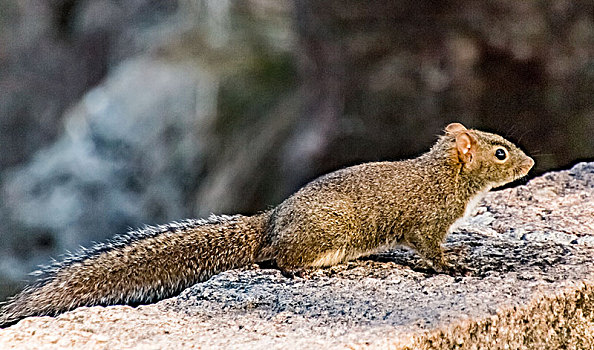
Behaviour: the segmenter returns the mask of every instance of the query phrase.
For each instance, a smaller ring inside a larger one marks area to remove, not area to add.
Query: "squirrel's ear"
[[[458,154],[459,159],[464,163],[470,163],[474,158],[476,151],[476,141],[473,136],[466,132],[461,132],[456,135],[456,146]]]
[[[462,132],[466,131],[467,130],[465,126],[460,123],[452,123],[448,125],[447,125],[445,129],[445,131],[446,135],[455,136]]]

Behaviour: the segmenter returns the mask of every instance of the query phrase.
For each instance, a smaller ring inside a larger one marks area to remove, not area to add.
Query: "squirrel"
[[[515,145],[498,135],[466,128],[461,123],[451,123],[428,152],[414,159],[391,162],[372,162],[349,167],[321,176],[303,187],[275,208],[252,216],[213,216],[203,220],[191,219],[178,223],[146,228],[117,236],[111,240],[69,255],[36,272],[38,280],[4,303],[0,311],[0,328],[10,325],[27,316],[55,315],[83,306],[123,304],[136,305],[153,302],[178,294],[184,289],[223,271],[261,262],[271,262],[287,276],[308,269],[332,265],[402,245],[411,246],[437,273],[455,273],[462,267],[451,264],[445,257],[441,244],[456,222],[471,212],[473,207],[487,191],[527,175],[535,162]]]

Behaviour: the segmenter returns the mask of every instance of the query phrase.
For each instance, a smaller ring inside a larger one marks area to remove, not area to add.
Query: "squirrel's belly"
[[[329,266],[337,264],[344,261],[346,256],[346,251],[343,249],[336,249],[338,250],[333,250],[325,252],[310,264],[312,267],[316,267]]]
[[[394,248],[400,244],[397,240],[364,251],[358,250],[350,250],[343,248],[327,251],[323,253],[308,266],[315,267],[332,266],[343,262],[356,259],[360,257],[374,254],[388,251]]]

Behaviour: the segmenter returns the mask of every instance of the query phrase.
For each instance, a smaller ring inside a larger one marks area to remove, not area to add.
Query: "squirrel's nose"
[[[527,174],[532,167],[534,166],[535,162],[531,157],[528,156],[527,155],[521,165],[522,172],[525,174]]]
[[[534,166],[535,162],[533,159],[534,158],[528,157],[527,156],[528,160],[528,168],[532,168]]]

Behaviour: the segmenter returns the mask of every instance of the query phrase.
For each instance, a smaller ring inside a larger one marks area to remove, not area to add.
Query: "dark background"
[[[520,144],[537,162],[534,174],[567,166],[594,156],[594,2],[585,0],[547,1],[485,1],[225,0],[3,0],[0,4],[0,294],[0,298],[20,288],[24,275],[51,257],[134,227],[217,213],[252,213],[274,206],[300,186],[324,172],[364,161],[391,160],[414,156],[427,149],[448,122],[457,121],[474,128],[497,132]]]

